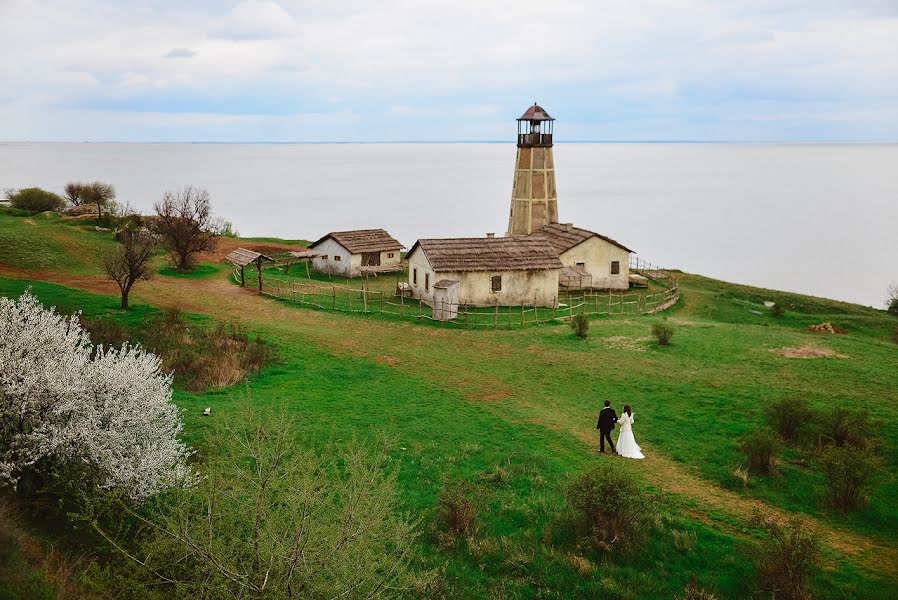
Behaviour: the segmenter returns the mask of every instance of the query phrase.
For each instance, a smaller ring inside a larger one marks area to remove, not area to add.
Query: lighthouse
[[[558,215],[553,153],[553,118],[541,107],[535,103],[518,118],[517,148],[514,179],[508,228],[506,236],[519,236],[528,235],[548,224],[558,223]]]

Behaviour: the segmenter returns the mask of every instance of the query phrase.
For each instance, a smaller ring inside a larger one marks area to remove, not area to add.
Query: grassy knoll
[[[102,272],[102,261],[105,252],[114,247],[115,242],[110,233],[97,233],[94,224],[59,216],[53,213],[46,213],[30,216],[21,211],[0,207],[0,245],[3,264],[14,268],[38,271],[55,270],[73,273],[93,274]]]
[[[658,348],[648,335],[658,316],[594,319],[588,340],[578,340],[565,324],[512,331],[445,330],[397,320],[311,310],[259,296],[228,283],[226,270],[199,278],[160,277],[137,285],[132,311],[119,311],[116,298],[53,284],[0,278],[0,295],[16,295],[29,285],[44,302],[129,322],[145,318],[162,306],[178,304],[217,319],[235,320],[276,345],[281,360],[250,379],[249,386],[197,394],[176,389],[176,401],[184,410],[186,440],[202,449],[210,420],[199,415],[209,405],[216,420],[237,418],[236,402],[246,393],[254,403],[277,403],[296,414],[305,442],[318,447],[353,436],[374,442],[386,434],[392,455],[401,462],[400,484],[406,507],[420,517],[419,566],[439,574],[433,597],[564,597],[669,598],[680,592],[691,575],[723,598],[741,598],[752,588],[751,569],[742,558],[741,546],[756,534],[748,523],[752,511],[800,516],[824,537],[826,568],[814,584],[820,598],[889,598],[898,594],[898,484],[893,475],[898,467],[898,348],[888,337],[897,320],[880,311],[830,301],[739,286],[690,275],[682,276],[683,301],[666,315],[676,331],[670,347]],[[867,507],[846,516],[830,512],[822,501],[820,471],[793,451],[783,455],[777,476],[752,476],[745,488],[732,475],[743,459],[736,440],[763,420],[767,403],[791,395],[803,396],[819,411],[834,405],[869,410],[875,418],[886,468]],[[626,463],[662,501],[662,513],[642,553],[605,557],[578,547],[565,522],[563,484],[590,460],[620,460],[596,455],[595,414],[606,396],[618,409],[630,402],[636,414],[635,433],[648,459]],[[484,503],[479,531],[470,539],[446,544],[433,527],[436,498],[444,476],[474,480]],[[790,359],[770,350],[809,346],[829,349],[847,358]],[[805,327],[826,320],[849,331],[845,335],[811,334]],[[783,302],[787,314],[775,319],[762,301]],[[96,289],[81,278],[71,284]],[[378,285],[395,286],[394,276]]]

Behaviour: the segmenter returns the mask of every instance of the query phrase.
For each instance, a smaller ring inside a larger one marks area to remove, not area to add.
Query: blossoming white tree
[[[160,372],[160,359],[138,347],[125,345],[117,349],[94,347],[74,316],[65,317],[44,308],[34,296],[26,291],[17,301],[0,297],[0,484],[15,485],[23,473],[42,460],[80,460],[96,466],[102,474],[102,486],[122,486],[137,500],[189,476],[185,462],[190,450],[177,439],[182,427],[177,408],[172,402],[171,376]]]

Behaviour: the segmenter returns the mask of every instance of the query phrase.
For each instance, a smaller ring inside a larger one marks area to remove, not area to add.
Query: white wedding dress
[[[619,418],[618,423],[621,427],[616,449],[619,455],[626,458],[643,459],[644,457],[639,446],[636,442],[632,429],[632,425],[635,415],[629,415],[624,411]]]

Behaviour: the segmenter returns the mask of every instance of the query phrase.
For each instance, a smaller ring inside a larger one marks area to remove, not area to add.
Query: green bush
[[[833,405],[831,409],[822,415],[819,420],[819,441],[824,445],[867,447],[874,445],[875,441],[871,433],[877,430],[873,425],[867,411],[847,409],[842,405]]]
[[[475,532],[480,508],[480,493],[474,484],[467,480],[446,478],[443,482],[437,500],[437,511],[438,527],[453,536],[469,536]]]
[[[741,441],[740,448],[745,454],[749,471],[756,473],[771,473],[775,467],[775,459],[779,446],[777,438],[768,430],[764,428],[757,428],[744,436]]]
[[[567,503],[573,512],[581,534],[589,546],[600,551],[623,551],[637,548],[643,540],[655,510],[654,501],[644,490],[639,480],[617,461],[601,461],[590,464],[569,483],[566,493]]]
[[[63,198],[51,192],[35,187],[22,189],[14,192],[8,192],[7,197],[13,208],[24,210],[32,214],[35,214],[46,211],[57,211],[62,209],[65,205]]]
[[[662,323],[657,323],[652,326],[652,334],[657,340],[659,345],[664,346],[669,345],[670,340],[674,334],[674,330],[672,326],[666,322],[660,322]]]
[[[774,518],[766,518],[756,515],[753,523],[762,530],[763,536],[758,544],[748,545],[745,549],[755,567],[760,596],[779,600],[810,600],[809,582],[819,569],[820,543],[815,534],[798,517],[785,522]]]
[[[827,492],[830,503],[835,508],[842,511],[854,510],[863,504],[870,489],[870,482],[878,472],[880,467],[879,459],[870,448],[860,448],[849,446],[835,446],[825,449],[819,459],[820,464],[826,478]]]
[[[766,409],[766,414],[768,422],[782,439],[791,442],[797,441],[813,419],[813,412],[805,398],[791,397],[772,402]]]
[[[770,312],[772,317],[778,318],[783,317],[785,313],[785,309],[783,307],[780,303],[774,303],[770,308]]]
[[[573,316],[570,322],[570,326],[576,336],[582,339],[586,338],[588,334],[589,324],[589,320],[585,314],[580,313]]]

